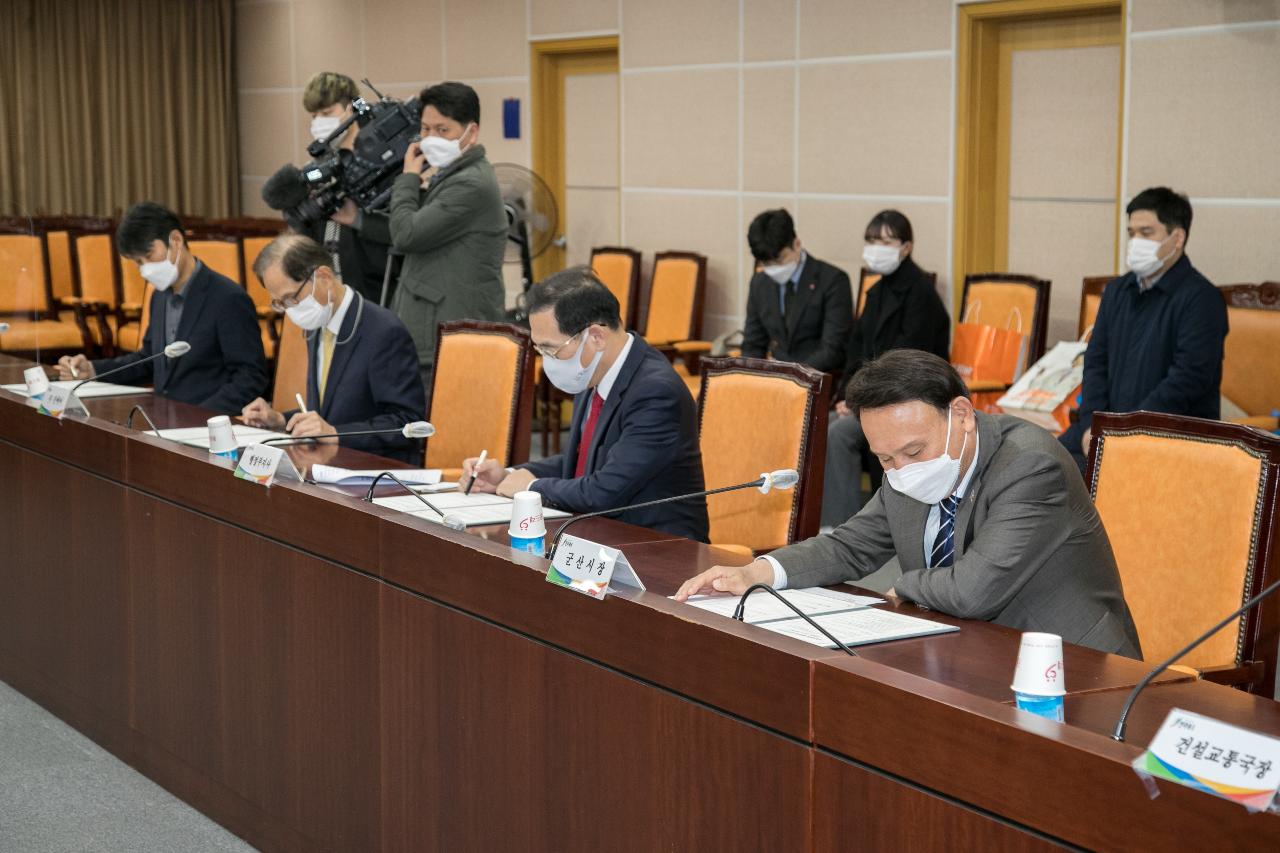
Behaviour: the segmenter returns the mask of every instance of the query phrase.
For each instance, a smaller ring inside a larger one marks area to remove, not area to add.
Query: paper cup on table
[[[210,450],[213,454],[230,458],[234,458],[237,450],[237,444],[229,417],[225,415],[220,415],[208,419]]]
[[[522,491],[513,496],[512,514],[508,532],[513,548],[542,555],[545,550],[545,527],[541,497],[539,493],[532,491]]]
[[[1022,636],[1012,687],[1018,708],[1061,722],[1063,718],[1063,697],[1065,693],[1065,671],[1063,661],[1061,636],[1046,633],[1026,632]]]
[[[24,378],[29,397],[33,398],[37,398],[43,395],[49,388],[49,382],[48,377],[43,367],[37,366],[24,370]]]

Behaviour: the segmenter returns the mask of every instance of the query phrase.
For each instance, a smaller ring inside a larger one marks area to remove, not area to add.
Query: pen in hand
[[[479,474],[480,468],[487,459],[487,449],[483,449],[473,469],[472,476],[465,490],[464,495],[469,495],[476,480]]]

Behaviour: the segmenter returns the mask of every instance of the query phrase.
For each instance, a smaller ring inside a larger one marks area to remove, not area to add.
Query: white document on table
[[[780,590],[779,594],[808,616],[837,613],[884,603],[882,598],[863,596],[818,588]],[[754,625],[785,619],[797,619],[795,612],[773,596],[763,591],[756,591],[749,596],[744,611],[744,621]],[[690,597],[686,602],[695,607],[727,617],[732,618],[741,597],[729,595],[700,595]]]
[[[91,381],[82,386],[75,392],[77,397],[83,399],[103,397],[151,394],[153,389],[137,386],[121,385],[105,382]],[[28,393],[26,383],[0,385],[4,390],[26,397]],[[64,388],[69,390],[79,384],[80,380],[58,380],[49,383],[50,388]]]
[[[348,469],[336,466],[317,464],[312,466],[311,474],[314,481],[319,484],[362,485],[370,485],[378,475],[388,470],[407,485],[422,485],[433,486],[440,483],[442,474],[441,469]],[[394,481],[384,477],[379,483],[389,485],[395,485]]]
[[[476,493],[469,495],[459,492],[432,495],[428,499],[433,505],[451,516],[457,516],[467,527],[510,523],[513,504],[511,499],[491,494]],[[373,499],[375,504],[411,514],[429,521],[440,522],[440,517],[415,497],[406,495]],[[571,513],[544,507],[544,519],[567,517]]]
[[[164,429],[158,430],[158,437],[168,439],[186,445],[206,449],[210,447],[208,426],[182,428]],[[240,425],[231,425],[238,449],[260,443],[269,438],[278,437],[288,437],[289,434]],[[157,434],[147,429],[147,434]]]
[[[918,618],[888,610],[866,608],[813,617],[815,621],[847,646],[854,646],[959,631],[958,627]],[[828,648],[837,647],[827,637],[799,617],[762,623],[759,627],[816,645]]]

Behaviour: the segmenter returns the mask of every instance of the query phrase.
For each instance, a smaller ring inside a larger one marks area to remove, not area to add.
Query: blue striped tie
[[[930,568],[945,567],[953,566],[954,560],[954,523],[958,500],[957,496],[953,495],[946,498],[939,503],[940,513],[940,526],[931,553]]]

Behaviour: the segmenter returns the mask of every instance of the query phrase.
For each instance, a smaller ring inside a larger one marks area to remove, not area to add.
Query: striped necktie
[[[958,499],[954,494],[939,502],[940,514],[940,526],[931,553],[930,568],[947,567],[952,566],[954,562],[954,525]]]

